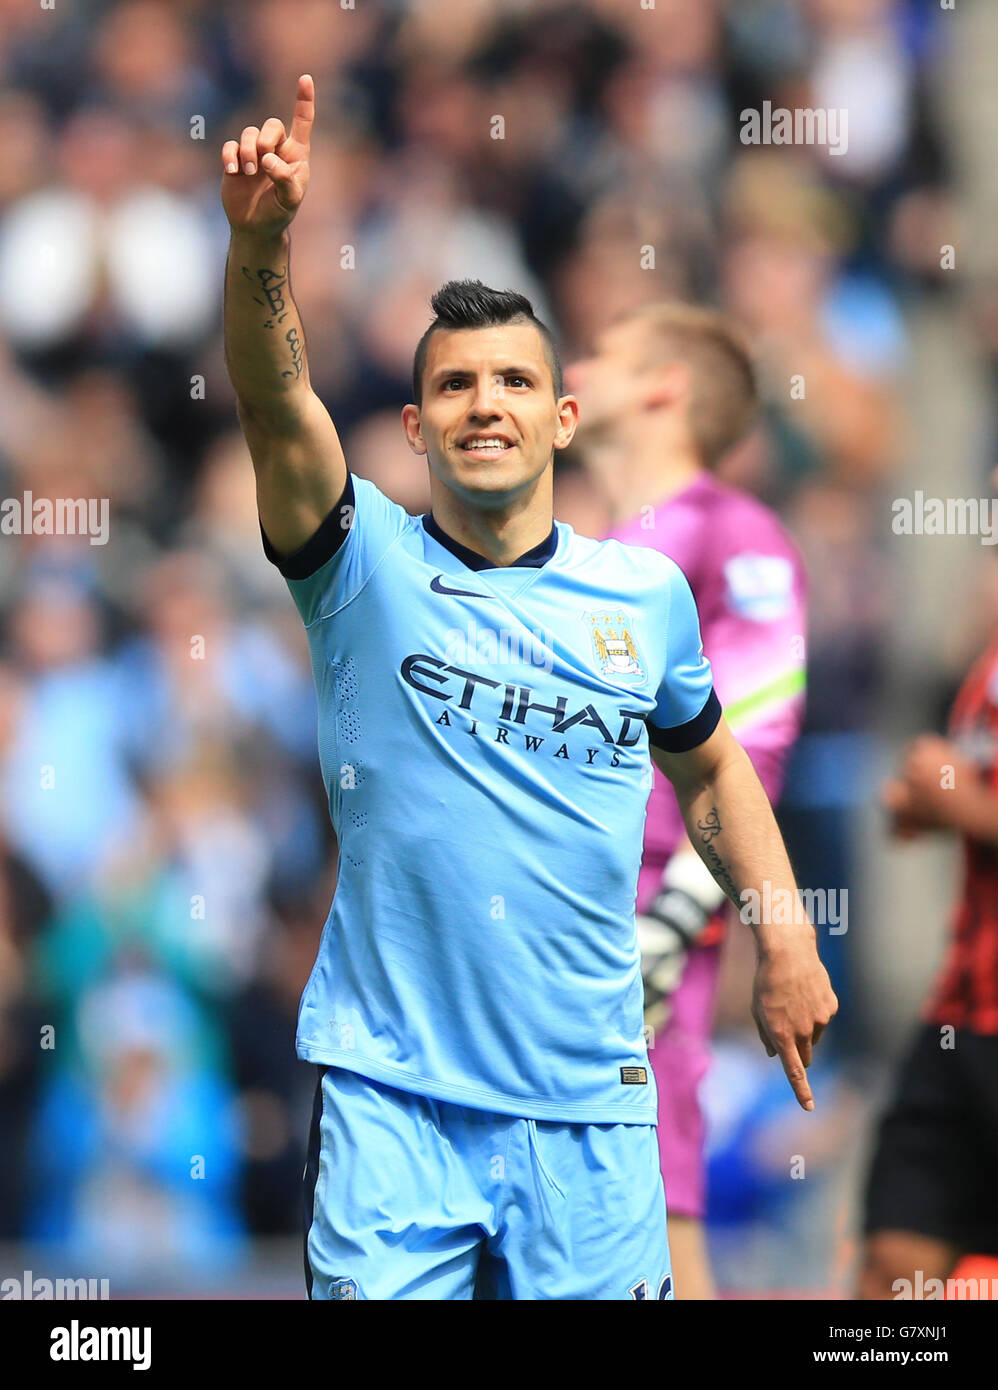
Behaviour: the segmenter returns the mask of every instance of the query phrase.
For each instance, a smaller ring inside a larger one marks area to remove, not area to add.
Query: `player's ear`
[[[421,430],[421,423],[419,407],[410,403],[402,408],[402,423],[410,448],[418,455],[425,455],[427,451]]]
[[[649,372],[647,403],[649,407],[671,406],[688,397],[692,387],[692,374],[688,365],[678,360],[653,367]]]
[[[579,405],[576,396],[570,395],[560,397],[557,404],[559,427],[554,440],[554,448],[558,450],[566,448],[571,443],[577,428],[579,419]]]

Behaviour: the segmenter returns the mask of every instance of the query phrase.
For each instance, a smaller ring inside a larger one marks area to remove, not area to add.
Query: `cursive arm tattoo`
[[[735,906],[740,908],[742,904],[741,896],[727,866],[717,850],[713,842],[722,831],[718,808],[712,807],[705,817],[697,821],[698,837],[703,848],[702,857],[716,881]]]

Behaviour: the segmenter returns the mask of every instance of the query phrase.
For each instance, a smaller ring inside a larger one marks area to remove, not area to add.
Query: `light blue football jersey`
[[[655,550],[584,538],[557,522],[547,543],[503,569],[446,538],[432,518],[413,518],[366,480],[352,479],[340,504],[305,548],[278,562],[306,626],[318,698],[320,762],[340,851],[337,889],[298,1015],[297,1052],[306,1061],[334,1065],[427,1097],[537,1120],[656,1124],[656,1093],[643,1033],[643,992],[634,918],[645,809],[652,781],[648,738],[680,752],[708,738],[720,716],[690,587],[676,564]],[[352,521],[334,554],[328,538],[343,519]]]

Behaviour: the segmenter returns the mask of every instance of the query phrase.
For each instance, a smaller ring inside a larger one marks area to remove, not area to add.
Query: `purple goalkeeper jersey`
[[[713,668],[715,689],[732,732],[748,753],[772,803],[779,797],[787,756],[799,732],[803,711],[805,682],[806,576],[799,552],[773,511],[750,495],[719,482],[712,474],[703,473],[690,485],[653,510],[645,508],[641,516],[614,528],[609,535],[627,544],[652,547],[672,558],[686,575],[697,603],[704,653]],[[663,868],[685,831],[670,782],[656,770],[645,826],[644,867]],[[651,881],[642,875],[641,909],[652,894]]]

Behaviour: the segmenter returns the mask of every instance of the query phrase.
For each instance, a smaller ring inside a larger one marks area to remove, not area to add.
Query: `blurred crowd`
[[[807,724],[780,812],[804,886],[851,884],[848,824],[880,684],[883,638],[894,604],[880,504],[899,467],[907,307],[955,291],[938,257],[953,220],[951,157],[932,84],[948,34],[940,8],[905,0],[655,0],[357,2],[330,0],[82,0],[52,9],[0,0],[0,113],[7,136],[0,180],[0,495],[109,499],[109,543],[42,534],[0,535],[0,1240],[55,1241],[97,1271],[143,1277],[150,1259],[225,1263],[248,1237],[297,1232],[301,1163],[314,1076],[294,1055],[295,1012],[335,882],[335,852],[316,761],[314,699],[304,635],[283,583],[262,556],[251,477],[221,350],[221,288],[228,229],[219,204],[221,142],[274,113],[289,121],[299,72],[316,77],[317,113],[310,191],[293,231],[292,284],[306,327],[311,380],[336,420],[350,464],[415,513],[429,506],[424,466],[409,453],[398,421],[430,295],[445,278],[471,276],[528,293],[572,360],[621,311],[657,298],[698,299],[725,307],[747,327],[759,356],[766,403],[761,424],[721,471],[780,509],[812,573]],[[848,149],[744,145],[738,113],[763,103],[849,109]],[[596,536],[604,520],[576,457],[558,459],[556,515]],[[847,1021],[833,1047],[861,1046],[864,1021],[852,1002],[846,936],[826,952]]]

